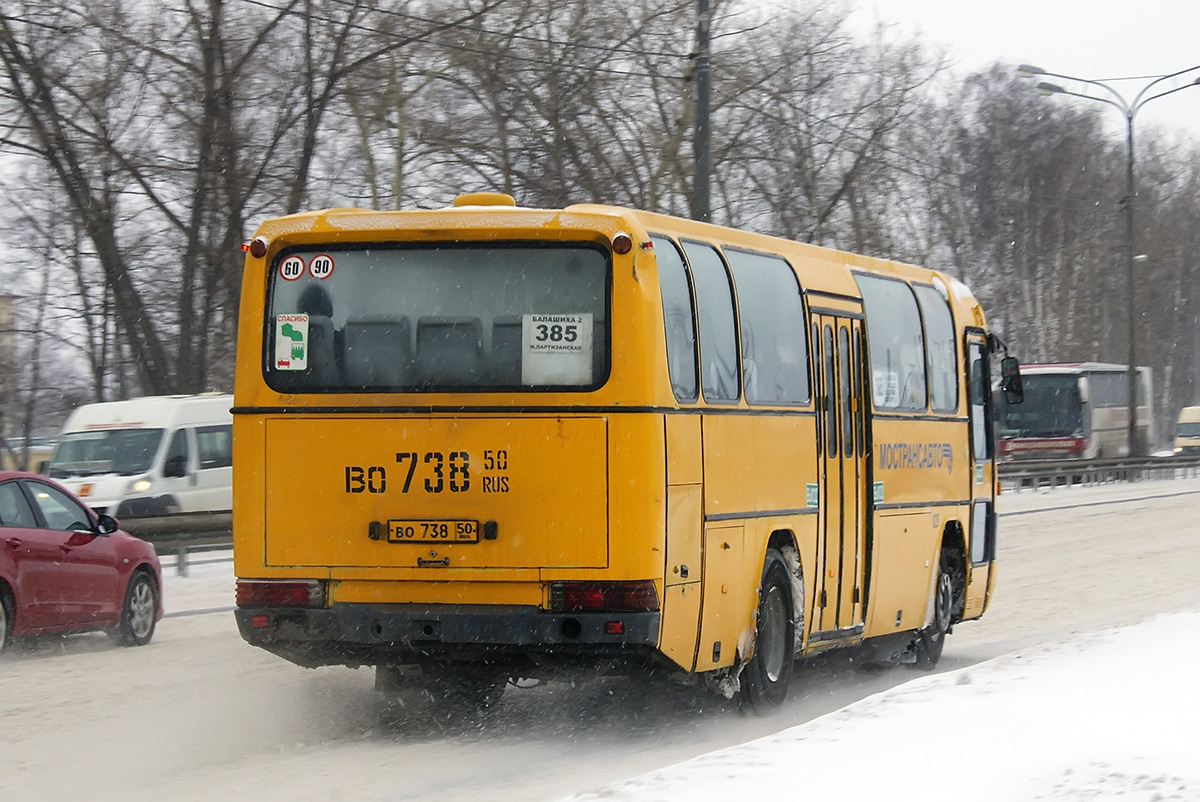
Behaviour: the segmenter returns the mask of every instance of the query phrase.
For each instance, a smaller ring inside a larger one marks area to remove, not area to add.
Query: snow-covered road
[[[70,799],[199,800],[254,797],[259,800],[540,800],[580,794],[625,799],[684,798],[729,798],[760,781],[763,794],[799,772],[803,793],[879,799],[846,791],[869,786],[864,767],[898,766],[897,793],[932,798],[947,779],[977,799],[1068,798],[1100,776],[1122,777],[1142,766],[1149,780],[1120,787],[1124,794],[1155,788],[1163,800],[1200,797],[1196,776],[1162,756],[1133,755],[1127,742],[1113,738],[1107,752],[1096,746],[1105,718],[1096,711],[1164,707],[1161,698],[1134,695],[1131,690],[1160,686],[1175,693],[1179,666],[1195,666],[1198,616],[1155,622],[1110,637],[1084,633],[1135,624],[1162,613],[1200,609],[1200,480],[1003,496],[997,593],[985,618],[956,628],[937,676],[901,670],[862,672],[844,652],[799,664],[792,697],[778,714],[765,718],[744,717],[726,703],[699,691],[621,680],[512,690],[484,724],[447,729],[417,712],[382,707],[368,670],[300,669],[242,642],[232,620],[232,572],[229,562],[193,563],[189,577],[177,577],[166,565],[166,617],[149,648],[120,650],[99,634],[18,644],[0,660],[0,800],[11,802]],[[1092,681],[1108,690],[1083,717],[1055,686],[1089,699]],[[1149,716],[1128,726],[1158,728],[1153,743],[1170,742],[1171,729]],[[1178,703],[1168,710],[1191,726],[1197,712]],[[740,751],[714,754],[678,770],[670,766],[731,746]],[[1136,650],[1143,656],[1137,667],[1111,657]],[[1021,753],[1045,770],[1012,768]],[[1003,795],[998,777],[1019,780]],[[1110,667],[1126,671],[1120,681],[1107,676]]]

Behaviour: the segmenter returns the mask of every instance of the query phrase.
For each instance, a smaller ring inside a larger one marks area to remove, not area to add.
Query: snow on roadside
[[[981,802],[1044,799],[1114,799],[1151,802],[1200,799],[1200,695],[1196,691],[1195,667],[1200,663],[1200,615],[1200,611],[1163,616],[1136,626],[1091,634],[1054,646],[1019,652],[961,670],[919,678],[812,721],[765,738],[712,753],[602,789],[592,789],[567,798],[574,800],[718,800],[799,796],[851,801],[908,798]]]
[[[224,609],[233,610],[235,597],[235,585],[231,549],[211,552],[200,552],[190,555],[187,564],[187,576],[180,576],[177,567],[177,557],[172,553],[160,554],[163,581],[163,602],[165,616],[171,616],[203,610]]]

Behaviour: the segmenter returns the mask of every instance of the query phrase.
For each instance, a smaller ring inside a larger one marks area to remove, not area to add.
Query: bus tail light
[[[238,580],[236,584],[236,605],[242,608],[265,607],[323,607],[325,600],[325,591],[323,582],[312,580]]]
[[[550,583],[550,606],[552,610],[562,612],[658,611],[659,601],[654,583],[649,580],[622,582],[578,582],[574,581]]]

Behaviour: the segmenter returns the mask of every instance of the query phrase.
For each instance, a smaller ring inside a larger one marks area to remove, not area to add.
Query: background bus
[[[1090,459],[1128,456],[1128,373],[1124,365],[1084,362],[1073,363],[1022,365],[1021,372],[1024,388],[1024,402],[1019,406],[1009,406],[1001,399],[998,405],[997,437],[999,458],[1003,460],[1036,459]],[[1152,373],[1149,367],[1138,367],[1135,456],[1147,455],[1155,438],[1150,404],[1152,397]]]
[[[325,210],[265,221],[247,247],[235,386],[233,533],[239,631],[247,641],[303,666],[375,666],[378,687],[391,693],[418,686],[451,703],[485,708],[510,681],[621,672],[683,675],[758,709],[779,705],[787,692],[794,656],[869,644],[876,659],[931,666],[954,624],[982,616],[993,588],[996,520],[991,358],[1003,346],[987,332],[981,305],[960,282],[931,270],[626,208],[582,204],[559,210],[517,208],[508,195],[461,195],[452,209],[417,211]],[[1012,382],[1015,359],[1000,364]]]
[[[1200,454],[1200,406],[1189,406],[1181,409],[1176,423],[1172,445],[1173,453],[1182,456],[1194,456]]]

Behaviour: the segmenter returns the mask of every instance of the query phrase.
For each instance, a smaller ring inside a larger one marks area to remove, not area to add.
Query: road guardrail
[[[212,512],[180,513],[164,516],[120,518],[120,527],[126,531],[152,544],[160,555],[171,552],[176,554],[176,573],[185,577],[188,572],[188,561],[190,553],[227,549],[232,547],[232,511],[216,511]]]
[[[1200,476],[1200,457],[1143,457],[1088,460],[1024,460],[999,463],[998,472],[1002,487],[1006,490],[1018,492],[1025,489],[1043,490],[1061,487],[1187,478]]]

